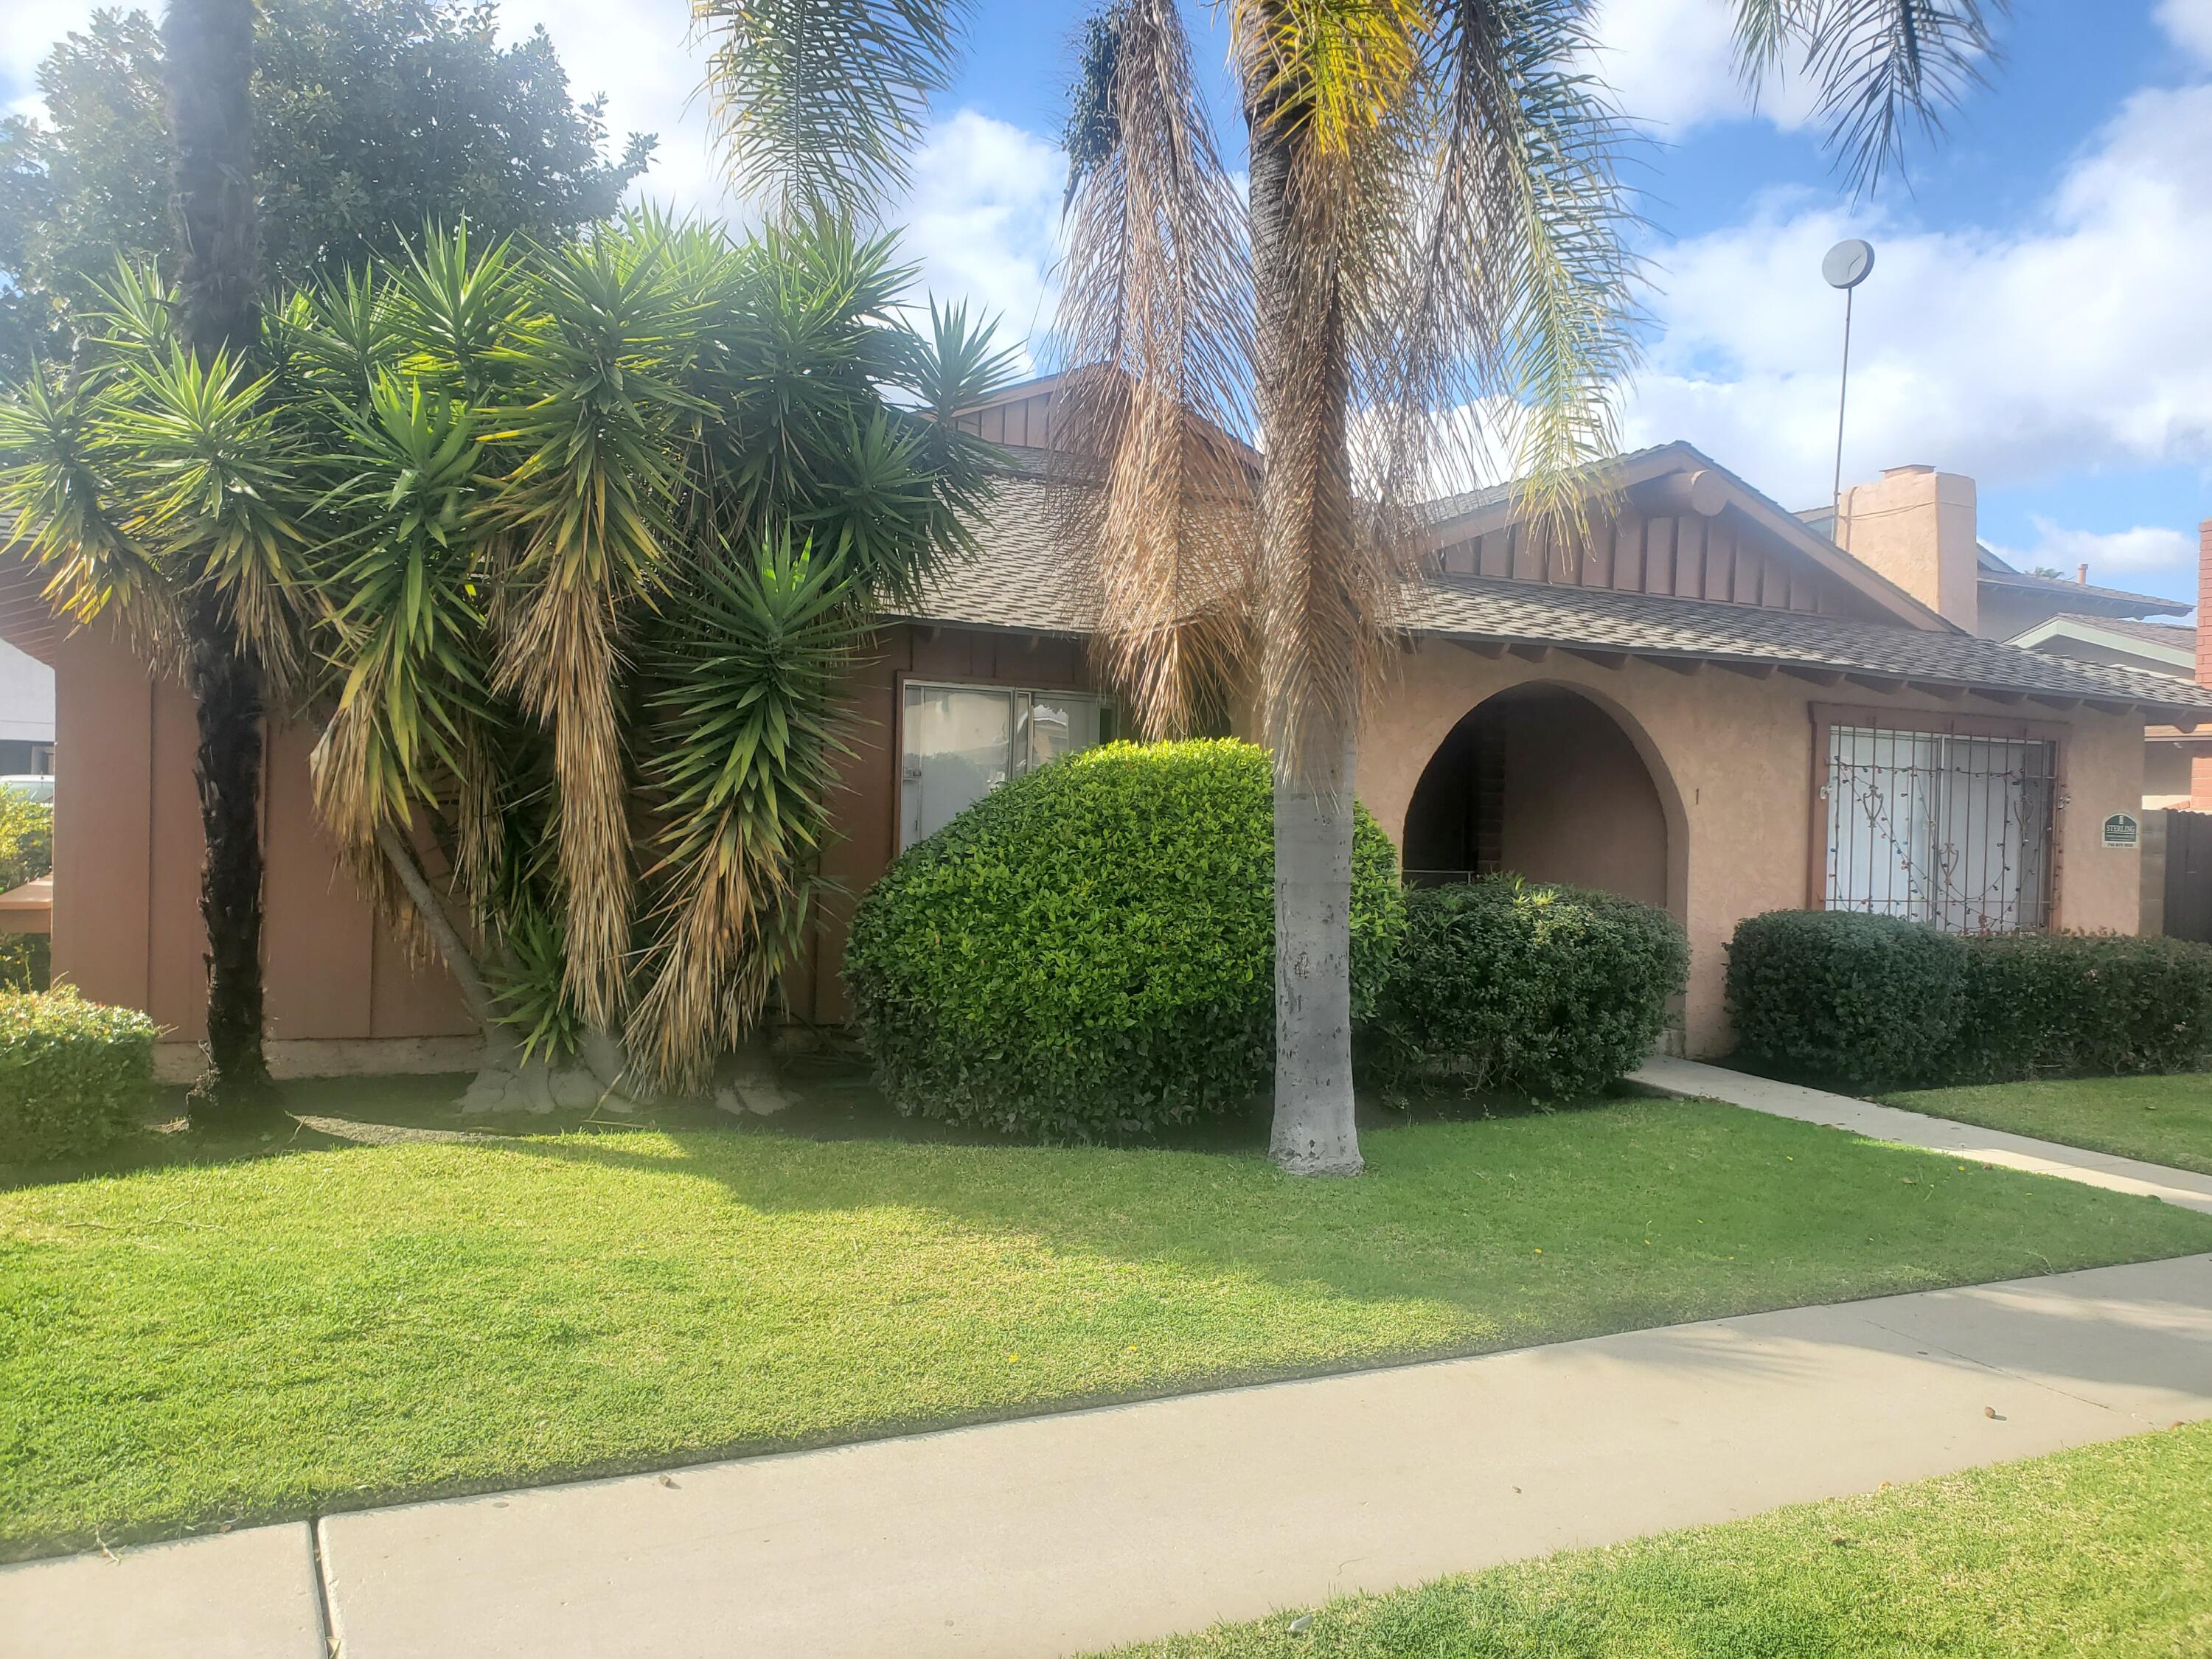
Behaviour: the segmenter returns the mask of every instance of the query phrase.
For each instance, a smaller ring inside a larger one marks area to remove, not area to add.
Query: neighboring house
[[[2139,916],[2137,852],[2104,842],[2100,826],[2141,801],[2146,724],[2212,722],[2212,693],[2168,676],[2027,650],[1976,636],[1972,500],[1923,468],[1852,494],[1857,556],[1684,443],[1626,455],[1607,468],[1606,510],[1583,546],[1549,545],[1517,519],[1510,490],[1486,490],[1437,503],[1426,577],[1406,594],[1404,648],[1362,730],[1358,789],[1419,880],[1500,870],[1604,888],[1666,907],[1686,927],[1693,950],[1684,1039],[1693,1054],[1724,1050],[1723,947],[1741,917],[1775,908],[1839,906],[1916,917],[1960,931],[2061,926],[2135,932]],[[1115,733],[1115,708],[1091,679],[1085,642],[1095,619],[1089,583],[1054,552],[1040,474],[1053,390],[1049,380],[1011,389],[967,419],[1015,457],[973,560],[940,577],[909,613],[888,619],[852,686],[856,757],[847,762],[811,952],[785,981],[794,1017],[830,1023],[846,1012],[837,973],[852,903],[897,854],[1003,778]],[[106,636],[47,630],[36,647],[58,670],[61,758],[54,964],[94,996],[143,1006],[188,1040],[202,1024],[191,708]],[[308,733],[272,733],[267,812],[269,1015],[280,1067],[454,1064],[466,1023],[440,969],[416,966],[355,896],[314,823],[307,781]]]
[[[44,663],[0,639],[0,776],[52,774],[55,744],[55,699],[53,671]]]

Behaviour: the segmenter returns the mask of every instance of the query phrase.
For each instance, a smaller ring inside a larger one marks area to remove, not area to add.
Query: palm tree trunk
[[[206,843],[200,906],[208,933],[208,1068],[191,1097],[191,1121],[236,1123],[273,1115],[277,1107],[263,1047],[261,784],[264,708],[259,666],[243,651],[220,599],[204,589],[186,596],[188,684],[198,705],[197,775]],[[253,0],[171,0],[164,24],[165,82],[173,135],[173,205],[181,246],[179,331],[204,362],[219,351],[249,353],[257,334],[258,231],[254,202],[251,90]]]
[[[1356,1175],[1364,1167],[1357,1142],[1352,1058],[1350,908],[1353,817],[1354,744],[1347,733],[1331,760],[1310,748],[1305,765],[1277,764],[1274,781],[1276,1073],[1271,1156],[1287,1172],[1308,1175]]]
[[[1316,653],[1352,652],[1358,617],[1346,592],[1354,532],[1348,441],[1349,380],[1343,332],[1323,252],[1290,246],[1290,239],[1310,231],[1291,204],[1291,141],[1267,120],[1255,99],[1251,127],[1250,217],[1256,300],[1259,408],[1266,441],[1261,553],[1264,709],[1274,770],[1276,1069],[1271,1156],[1288,1173],[1355,1176],[1364,1166],[1358,1148],[1352,1072],[1349,921],[1354,777],[1354,662],[1315,662]]]
[[[259,831],[264,709],[258,672],[239,650],[212,595],[196,595],[188,614],[187,677],[198,717],[196,770],[206,851],[202,873],[201,909],[208,939],[207,1070],[192,1093],[187,1110],[195,1126],[245,1123],[275,1112],[275,1091],[263,1049],[262,903],[263,864]]]

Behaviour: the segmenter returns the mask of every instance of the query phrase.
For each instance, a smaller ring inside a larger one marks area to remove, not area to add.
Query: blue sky
[[[1877,270],[1860,294],[1846,480],[1905,462],[1929,462],[1978,478],[1984,538],[2029,562],[2091,566],[2092,580],[2194,598],[2196,524],[2212,507],[2212,13],[2211,0],[2017,0],[1990,83],[1953,117],[1944,141],[1916,154],[1909,187],[1855,203],[1839,188],[1793,88],[1747,107],[1727,58],[1728,0],[1603,0],[1602,66],[1627,112],[1647,122],[1653,143],[1637,173],[1650,219],[1654,328],[1646,366],[1621,395],[1630,443],[1685,437],[1793,507],[1825,500],[1832,455],[1839,303],[1817,276],[1820,252],[1840,234],[1864,234],[1878,246]],[[963,76],[944,100],[903,217],[933,289],[995,308],[1017,336],[1049,321],[1060,167],[1054,143],[1079,6],[1065,0],[979,0]],[[700,58],[688,41],[686,0],[503,0],[506,28],[549,27],[579,93],[607,92],[616,126],[660,131],[664,155],[644,193],[722,210],[693,88]],[[30,72],[49,44],[89,14],[90,0],[13,0],[0,41],[0,106],[34,106]],[[1215,13],[1195,8],[1192,25],[1204,66],[1218,75],[1224,40]]]

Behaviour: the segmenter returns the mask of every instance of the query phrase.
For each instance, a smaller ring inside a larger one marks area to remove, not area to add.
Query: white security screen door
[[[1010,778],[1102,741],[1102,707],[1097,698],[1072,694],[908,682],[903,689],[900,850],[937,832],[963,809]]]

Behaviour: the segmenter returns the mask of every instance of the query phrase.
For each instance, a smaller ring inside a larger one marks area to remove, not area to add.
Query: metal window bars
[[[1874,727],[1831,726],[1825,797],[1827,807],[1826,907],[1902,916],[1961,934],[2031,930],[2047,927],[2051,913],[2054,808],[2057,803],[2056,744],[2047,740],[1961,735]]]

